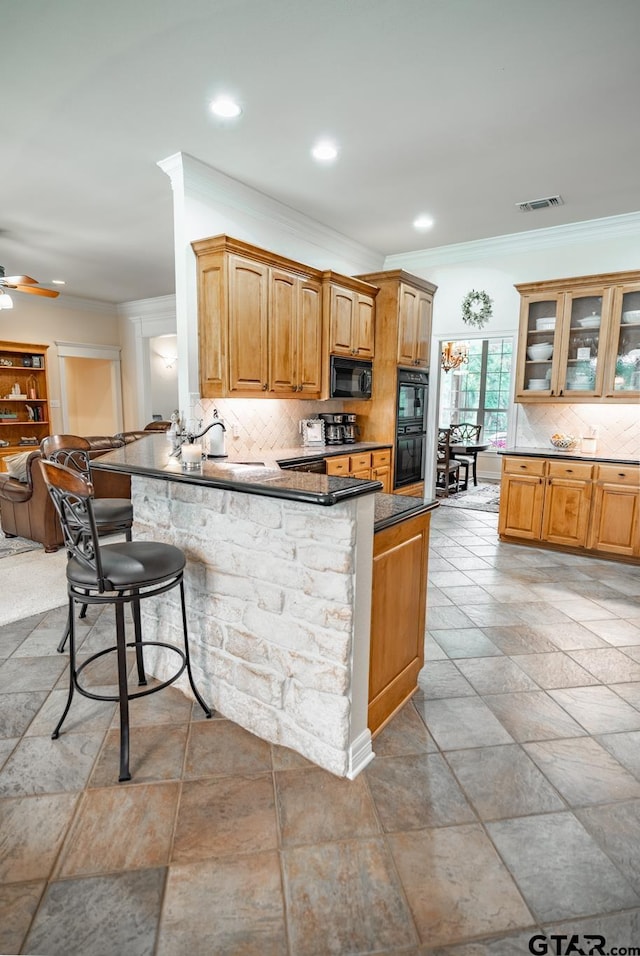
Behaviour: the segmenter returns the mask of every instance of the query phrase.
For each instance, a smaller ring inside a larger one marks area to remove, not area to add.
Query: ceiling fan
[[[39,287],[37,280],[25,275],[11,276],[5,276],[4,266],[0,266],[0,308],[12,308],[13,304],[10,296],[4,291],[9,289],[21,292],[54,298],[60,295],[58,291],[48,289]]]

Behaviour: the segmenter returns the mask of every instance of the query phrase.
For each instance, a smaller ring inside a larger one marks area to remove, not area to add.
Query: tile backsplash
[[[604,404],[580,404],[572,405],[558,404],[516,405],[516,445],[530,447],[548,447],[550,436],[557,431],[583,437],[590,435],[589,429],[594,428],[597,434],[596,455],[636,460],[640,459],[640,404],[633,405],[608,403]]]

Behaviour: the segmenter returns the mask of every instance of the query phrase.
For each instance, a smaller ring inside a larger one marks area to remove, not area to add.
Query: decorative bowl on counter
[[[578,438],[569,434],[559,433],[554,433],[550,439],[552,445],[557,448],[565,450],[575,448],[578,443]]]
[[[590,329],[599,328],[601,321],[601,316],[593,314],[593,315],[578,319],[577,321],[577,325],[582,328]]]
[[[544,361],[550,359],[553,353],[553,343],[537,343],[539,344],[530,345],[527,349],[528,358],[534,361]]]
[[[622,322],[626,324],[640,323],[640,310],[633,310],[631,311],[627,311],[622,314]]]

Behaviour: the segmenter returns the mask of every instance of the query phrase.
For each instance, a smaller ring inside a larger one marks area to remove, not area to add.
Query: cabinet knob
[[[268,383],[264,383],[262,386],[262,390],[265,391],[266,391],[268,387]]]
[[[618,473],[618,475],[620,478],[624,478],[626,477],[626,473]]]

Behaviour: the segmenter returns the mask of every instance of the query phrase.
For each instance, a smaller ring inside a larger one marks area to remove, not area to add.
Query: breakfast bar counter
[[[338,776],[355,777],[374,756],[368,714],[375,540],[421,523],[403,555],[426,553],[430,510],[438,505],[400,496],[378,494],[381,484],[375,481],[280,470],[276,458],[254,461],[206,461],[189,471],[171,454],[173,447],[164,435],[152,435],[102,456],[91,464],[96,469],[131,474],[134,512],[133,539],[162,541],[181,547],[187,558],[185,581],[193,670],[204,697],[217,711],[267,741],[291,748]],[[179,640],[181,621],[179,604],[170,592],[145,605],[143,624],[146,640]],[[172,666],[165,651],[153,647],[146,650],[149,672],[163,680]],[[180,687],[189,694],[186,681]]]

